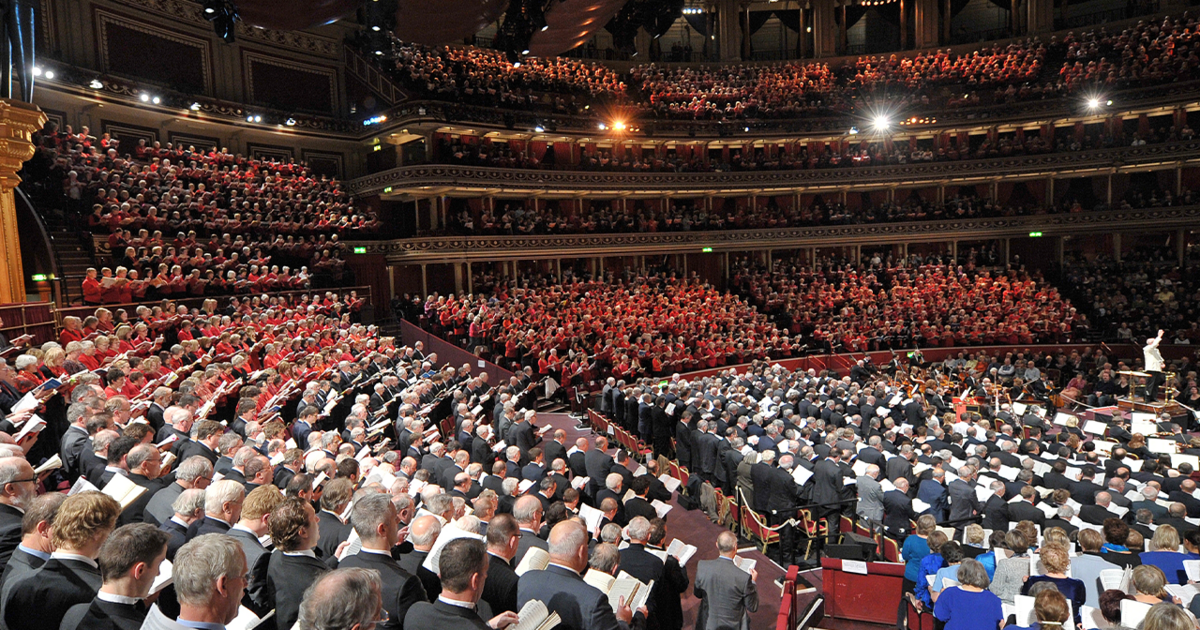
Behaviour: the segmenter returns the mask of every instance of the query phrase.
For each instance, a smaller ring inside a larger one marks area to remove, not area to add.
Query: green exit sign
[[[47,274],[32,274],[31,279],[35,282],[44,282],[50,279]]]
[[[354,247],[353,249],[353,253],[356,254],[366,254],[367,252],[367,248],[365,247]]]
[[[1043,232],[1039,231],[1034,231],[1029,233],[1029,237],[1034,238],[1041,237],[1043,236]]]
[[[713,248],[711,247],[706,247],[702,248],[702,253],[709,253],[713,252]]]
[[[393,191],[393,187],[392,186],[388,186],[383,189],[383,193],[385,194],[389,194]]]

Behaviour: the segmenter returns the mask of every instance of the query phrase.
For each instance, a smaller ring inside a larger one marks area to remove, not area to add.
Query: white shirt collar
[[[258,534],[254,532],[247,527],[239,523],[232,526],[230,531],[236,530],[246,532],[251,534],[255,539],[259,538]]]
[[[184,527],[185,528],[189,527],[189,524],[181,519],[177,516],[172,516],[170,520]]]
[[[97,593],[96,598],[102,601],[113,603],[129,605],[133,605],[141,601],[141,599],[106,592],[102,590]]]
[[[472,603],[446,598],[445,596],[439,595],[438,600],[448,605],[454,606],[471,610],[477,610],[477,605]]]
[[[391,557],[390,551],[380,550],[363,547],[360,549],[360,553],[367,553]]]
[[[311,549],[306,550],[294,551],[288,551],[282,552],[284,555],[289,556],[297,557],[301,556],[305,556],[313,558],[316,558],[315,552]]]
[[[76,561],[86,563],[94,568],[98,568],[98,564],[94,559],[78,554],[56,551],[51,554],[51,559],[68,560]]]

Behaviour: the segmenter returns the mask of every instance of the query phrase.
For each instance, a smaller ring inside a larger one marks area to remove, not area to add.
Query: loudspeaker
[[[857,544],[833,544],[823,547],[828,558],[833,558],[855,560],[866,560],[863,548]]]
[[[874,539],[851,532],[846,532],[842,534],[843,546],[855,546],[859,551],[860,556],[854,557],[842,557],[848,559],[872,560],[876,559],[876,543]]]

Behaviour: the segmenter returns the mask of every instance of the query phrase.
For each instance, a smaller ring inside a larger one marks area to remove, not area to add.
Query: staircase
[[[82,291],[81,284],[88,268],[97,266],[92,250],[91,233],[71,229],[62,218],[53,213],[40,213],[45,223],[59,270],[59,278],[64,305],[82,303]]]

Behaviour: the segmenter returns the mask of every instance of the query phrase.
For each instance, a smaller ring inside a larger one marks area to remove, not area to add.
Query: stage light
[[[520,68],[522,64],[521,63],[520,61],[517,61],[512,64],[514,68]]]
[[[1088,108],[1094,110],[1100,108],[1100,102],[1098,98],[1093,97],[1088,99],[1087,104]]]
[[[49,80],[51,80],[55,78],[55,73],[51,70],[46,70],[44,74],[44,77]]]
[[[543,133],[545,130],[543,126],[542,125],[538,125],[534,127],[534,131],[537,133]]]
[[[873,120],[873,126],[876,131],[882,132],[886,131],[890,128],[891,122],[887,116],[882,114],[880,115],[876,115]]]
[[[89,83],[89,87],[93,89],[103,89],[104,85],[99,79],[94,79]]]
[[[43,73],[43,69],[39,66],[34,66],[32,70],[32,74],[36,77],[40,77]]]
[[[160,104],[162,99],[158,96],[154,96],[151,98],[151,102],[156,105]]]
[[[150,95],[146,93],[141,93],[139,96],[139,100],[143,102],[149,102],[150,100]]]
[[[607,129],[607,125],[605,123],[601,122],[602,123],[598,123],[598,129],[602,131]]]
[[[749,126],[745,126],[744,128],[744,132],[748,132],[750,131],[750,127]]]
[[[615,121],[613,124],[613,129],[618,131],[622,131],[626,129],[626,124],[622,121]]]
[[[190,106],[189,110],[194,111],[199,111],[201,108],[201,104],[198,102],[193,102]]]
[[[856,135],[860,132],[856,126],[852,126],[849,131],[850,136],[851,135]]]
[[[524,55],[529,55],[530,53],[530,49],[526,48],[527,49],[522,50],[521,54]]]
[[[298,123],[297,122],[294,118],[289,118],[285,121],[285,125],[290,126],[294,126]]]

